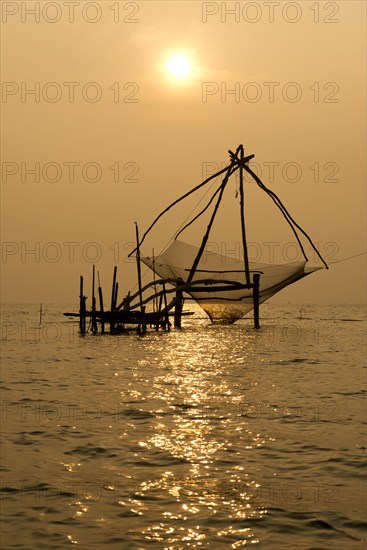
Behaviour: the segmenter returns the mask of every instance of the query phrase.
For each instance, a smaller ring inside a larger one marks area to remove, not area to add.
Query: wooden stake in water
[[[104,334],[105,330],[104,313],[103,296],[102,289],[100,284],[99,275],[99,271],[98,274],[98,292],[99,296],[100,312],[100,319],[101,329],[101,333]]]
[[[138,225],[135,221],[136,235],[136,257],[137,271],[138,279],[139,299],[140,303],[141,321],[140,325],[143,333],[145,333],[146,328],[145,317],[145,307],[143,306],[142,283],[141,275],[140,256],[140,249],[139,236]]]
[[[181,318],[183,306],[183,294],[182,290],[176,290],[176,300],[174,312],[174,326],[177,328],[181,328]],[[182,282],[176,284],[176,287],[179,287],[182,283],[183,285],[183,280]]]
[[[42,306],[42,302],[40,303],[39,316],[39,323],[41,326],[42,322],[42,317],[43,311]]]
[[[92,278],[92,301],[91,320],[91,324],[92,332],[93,334],[97,333],[98,329],[97,330],[96,312],[96,308],[95,287],[95,266],[93,263]]]
[[[115,301],[116,291],[116,282],[117,270],[117,266],[114,266],[113,278],[111,294],[111,300],[110,321],[110,332],[112,335],[115,331],[115,318],[114,320],[116,305]]]
[[[86,298],[83,293],[83,276],[80,276],[80,303],[79,310],[80,318],[79,323],[80,333],[81,335],[85,335],[86,331]]]
[[[155,295],[157,294],[156,279],[155,266],[155,262],[154,247],[152,250],[152,257],[153,273],[154,291]],[[157,311],[158,307],[158,299],[156,295],[153,301],[153,311]]]

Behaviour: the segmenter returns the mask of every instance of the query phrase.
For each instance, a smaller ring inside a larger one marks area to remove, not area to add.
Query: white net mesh
[[[234,284],[245,284],[244,260],[225,256],[204,250],[192,281],[195,285],[187,291],[209,316],[212,322],[229,324],[234,322],[253,309],[253,289],[233,289]],[[251,281],[254,273],[260,273],[260,304],[288,285],[321,268],[320,267],[306,268],[306,261],[278,265],[249,262]],[[175,239],[164,253],[153,260],[152,258],[142,256],[141,261],[151,268],[160,278],[179,278],[186,282],[188,278],[191,268],[199,250],[199,248]],[[225,289],[231,285],[232,289]]]

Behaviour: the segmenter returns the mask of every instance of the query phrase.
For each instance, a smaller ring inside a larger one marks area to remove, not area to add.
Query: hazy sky
[[[263,2],[137,1],[101,0],[97,2],[76,1],[2,2],[2,296],[2,302],[77,302],[79,274],[90,275],[94,258],[104,287],[109,292],[114,262],[119,264],[119,285],[125,292],[135,285],[135,264],[125,259],[135,238],[134,220],[139,223],[141,234],[164,207],[228,161],[228,151],[243,143],[247,154],[255,153],[255,167],[265,183],[279,195],[297,222],[309,233],[327,260],[338,260],[365,251],[366,189],[365,159],[366,141],[365,83],[366,7],[365,1],[311,2]],[[294,253],[293,236],[267,197],[250,181],[246,182],[246,216],[251,259],[281,263],[290,261]],[[366,272],[364,256],[316,273],[282,292],[276,301],[319,302],[359,302],[364,300]],[[210,240],[212,247],[223,253],[237,251],[239,239],[238,202],[234,180]],[[202,195],[198,195],[158,226],[144,247],[145,254],[159,253]],[[185,77],[169,73],[166,64],[176,55],[184,56],[190,69]],[[181,237],[192,244],[199,243],[203,225]],[[310,253],[310,264],[315,264],[314,254]]]

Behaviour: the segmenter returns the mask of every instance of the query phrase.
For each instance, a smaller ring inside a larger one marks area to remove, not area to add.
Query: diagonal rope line
[[[182,228],[183,223],[181,226],[181,230],[180,228],[174,239],[176,240],[180,234],[205,212],[209,207],[213,201],[216,195],[220,192],[221,188],[221,186],[217,188],[217,189],[205,207],[188,223],[183,227]],[[187,220],[193,211],[194,211],[210,190],[212,188],[212,184],[209,189],[205,194],[200,201],[194,208],[186,219],[185,221]],[[238,169],[238,166],[231,171],[230,176]]]
[[[277,195],[272,191],[266,187],[260,179],[248,166],[244,165],[245,170],[250,173],[256,182],[272,199],[277,205],[280,209],[286,220],[292,228],[306,260],[307,261],[308,259],[298,236],[293,226],[297,227],[307,239],[311,246],[327,269],[328,269],[328,266],[317,249],[309,236],[295,221],[289,213]]]
[[[139,244],[140,246],[148,233],[159,219],[169,210],[176,204],[191,194],[205,185],[205,184],[214,179],[229,169],[231,163],[226,166],[226,167],[212,175],[203,182],[187,193],[180,198],[175,201],[168,207],[156,218],[148,229],[144,234]],[[168,245],[172,240],[177,239],[178,235],[189,225],[193,222],[190,222],[186,227],[182,227],[190,216],[204,199],[206,195],[210,192],[214,184],[214,180],[209,188],[200,199],[176,231],[176,237],[172,236],[162,248],[160,253],[158,255],[162,253],[162,251],[166,249]],[[213,196],[211,200],[207,205],[195,219],[201,215],[210,205],[216,194],[221,190],[221,185],[217,190]],[[145,270],[142,275],[143,278],[151,269],[147,266]],[[137,250],[136,248],[127,255],[125,259],[130,257]],[[231,173],[231,174],[239,168],[236,166]],[[138,286],[135,284],[132,290],[133,290]]]
[[[174,206],[193,193],[205,185],[210,181],[228,170],[228,166],[221,170],[211,176],[191,190],[184,194],[184,195],[177,199],[161,212],[155,219],[148,228],[143,235],[141,240],[139,246],[143,243],[147,235],[162,216],[167,212]],[[129,253],[128,258],[136,251],[136,247],[132,252]]]
[[[366,251],[364,252],[363,252],[353,255],[349,257],[338,260],[332,260],[328,263],[333,264],[343,262],[354,258],[362,256],[367,254],[367,251]]]

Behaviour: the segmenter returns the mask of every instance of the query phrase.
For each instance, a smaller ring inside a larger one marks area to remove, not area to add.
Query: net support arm
[[[295,227],[304,235],[309,242],[312,248],[320,259],[324,265],[326,269],[330,269],[324,260],[312,241],[308,234],[298,225],[289,213],[279,198],[274,192],[267,188],[257,175],[249,167],[244,164],[243,166],[246,171],[251,175],[260,188],[264,190],[272,199],[281,211],[286,220],[291,227],[296,237],[303,254],[307,262],[308,259],[306,255],[297,233]]]
[[[143,243],[146,237],[151,230],[161,217],[167,212],[174,206],[187,197],[208,183],[208,182],[222,174],[228,171],[229,167],[233,167],[233,161],[230,165],[213,174],[201,183],[194,188],[183,195],[172,203],[159,214],[144,233],[140,241],[140,245]],[[132,256],[136,251],[136,247],[129,253],[128,257]]]

